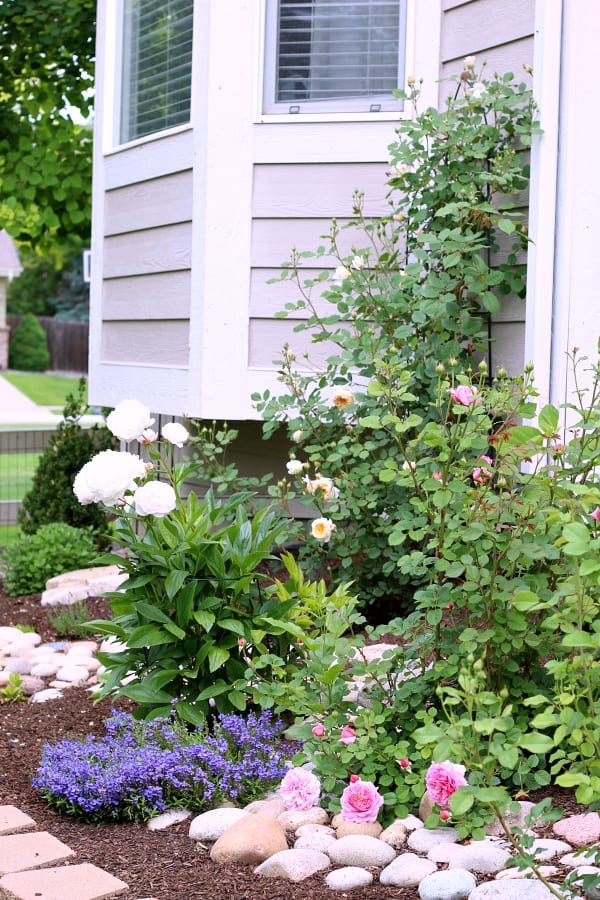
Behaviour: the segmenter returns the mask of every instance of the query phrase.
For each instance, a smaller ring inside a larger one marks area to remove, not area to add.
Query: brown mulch
[[[330,900],[339,895],[325,887],[322,874],[297,884],[255,876],[251,866],[217,865],[210,860],[207,849],[197,848],[188,835],[189,821],[155,833],[144,827],[127,824],[94,825],[81,823],[51,810],[31,787],[31,779],[39,764],[43,743],[61,738],[103,733],[103,720],[110,714],[111,704],[107,701],[94,705],[86,689],[75,687],[65,692],[63,698],[42,704],[16,703],[0,706],[0,805],[14,805],[33,818],[40,830],[47,830],[74,850],[77,863],[88,862],[106,870],[129,885],[129,891],[122,896],[132,899],[185,900]],[[0,625],[25,625],[34,627],[45,641],[60,639],[48,621],[48,610],[40,605],[40,596],[10,598],[0,591]],[[418,899],[417,890],[385,887],[375,884],[362,890],[359,896],[380,900],[387,898]],[[555,799],[568,813],[580,812],[571,795],[563,790]],[[94,599],[90,604],[91,618],[102,618],[108,615],[106,600]]]

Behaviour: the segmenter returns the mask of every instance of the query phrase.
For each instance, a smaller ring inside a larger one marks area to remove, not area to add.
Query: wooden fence
[[[46,335],[50,357],[50,370],[76,374],[87,375],[88,368],[89,324],[85,322],[68,321],[56,319],[51,317],[37,317]],[[12,332],[21,320],[21,316],[9,314],[7,318],[7,324]]]

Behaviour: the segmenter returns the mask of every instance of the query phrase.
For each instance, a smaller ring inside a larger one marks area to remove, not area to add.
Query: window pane
[[[398,86],[400,47],[401,1],[396,0],[284,0],[279,0],[278,38],[276,84],[276,102],[291,103],[302,101],[331,100],[352,97],[375,97],[389,94]]]
[[[123,77],[121,107],[121,143],[188,122],[190,116],[193,8],[193,0],[125,0],[124,13]]]

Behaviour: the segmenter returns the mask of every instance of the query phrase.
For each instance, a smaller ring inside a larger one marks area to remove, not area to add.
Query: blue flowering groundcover
[[[33,779],[33,786],[49,804],[58,810],[87,821],[144,821],[167,808],[185,808],[196,813],[228,800],[243,805],[263,795],[281,780],[287,769],[287,761],[298,748],[282,740],[282,724],[266,712],[244,716],[233,714],[219,716],[211,730],[197,729],[191,731],[170,719],[137,720],[125,712],[115,712],[104,722],[105,734],[98,738],[92,734],[83,740],[65,739],[45,746],[40,766]]]

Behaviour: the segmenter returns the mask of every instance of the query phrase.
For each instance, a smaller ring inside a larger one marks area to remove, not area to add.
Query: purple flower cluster
[[[295,750],[280,740],[281,725],[267,711],[257,715],[224,715],[217,718],[212,732],[197,729],[190,731],[170,718],[138,721],[128,714],[116,711],[105,723],[105,735],[99,739],[92,735],[83,740],[66,739],[45,746],[40,766],[33,779],[33,785],[52,806],[66,813],[91,821],[142,821],[166,808],[182,807],[198,813],[224,799],[246,804],[280,781],[286,771],[286,761]]]

